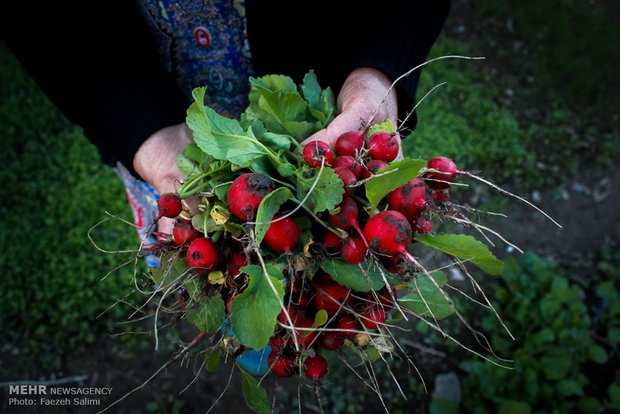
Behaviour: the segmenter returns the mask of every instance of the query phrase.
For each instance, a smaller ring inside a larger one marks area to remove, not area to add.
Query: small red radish
[[[406,250],[410,243],[412,238],[412,229],[410,224],[406,217],[400,212],[392,210],[386,210],[372,216],[366,224],[364,230],[364,235],[371,248],[382,254],[393,256],[398,253],[402,253],[406,255]]]
[[[284,339],[285,338],[281,335],[274,335],[270,340],[269,344],[273,351],[277,351],[279,352],[283,350],[288,344],[288,340]]]
[[[415,219],[412,223],[412,230],[419,234],[431,233],[433,230],[433,224],[431,218],[428,219],[421,215]]]
[[[217,266],[219,262],[219,252],[217,246],[209,239],[202,237],[203,238],[198,238],[191,242],[188,248],[186,256],[189,266],[203,271],[211,270]]]
[[[240,274],[240,268],[244,267],[247,263],[247,259],[246,255],[240,252],[234,252],[231,256],[227,264],[227,270],[230,276],[234,277]]]
[[[293,247],[297,244],[300,236],[300,230],[294,219],[290,216],[282,218],[284,215],[279,213],[274,216],[271,224],[264,237],[264,240],[268,247],[279,253],[289,253]]]
[[[237,292],[232,292],[228,297],[226,303],[226,308],[227,312],[230,316],[231,312],[232,314],[231,310],[232,302],[234,299],[239,293]]]
[[[342,202],[336,206],[340,209],[338,213],[334,214],[329,214],[328,217],[329,222],[335,227],[344,230],[346,230],[354,226],[357,221],[359,210],[357,204],[353,198],[345,195],[342,200]]]
[[[338,175],[343,182],[344,186],[345,195],[350,195],[354,193],[357,187],[352,187],[352,185],[356,185],[357,181],[355,174],[349,169],[345,167],[338,167],[334,168],[334,172]]]
[[[363,137],[365,131],[357,132],[350,131],[343,134],[337,139],[335,146],[335,151],[338,156],[345,155],[356,157],[361,151],[365,147],[366,143]]]
[[[321,355],[317,355],[313,357],[308,357],[304,362],[303,366],[306,377],[313,381],[317,381],[325,375],[327,371],[327,362],[325,358]]]
[[[446,203],[448,201],[449,197],[449,189],[444,189],[446,190],[442,190],[434,191],[431,196],[434,201]]]
[[[333,164],[333,168],[343,167],[351,170],[354,174],[358,181],[362,176],[363,167],[361,165],[355,158],[349,155],[338,155],[334,160]]]
[[[400,147],[399,142],[395,135],[385,132],[377,132],[371,136],[368,145],[370,158],[377,160],[382,160],[389,163],[395,159],[399,153]]]
[[[352,301],[353,297],[351,293],[351,290],[335,282],[334,283],[323,285],[319,285],[315,284],[315,289],[316,293],[314,297],[314,302],[317,310],[324,310],[328,312],[328,314],[333,315],[337,313],[341,306],[341,304],[348,304]]]
[[[268,359],[268,364],[272,372],[279,378],[284,377],[289,377],[293,375],[295,371],[294,367],[295,363],[293,359],[284,356],[280,356],[278,352],[274,350],[269,354]]]
[[[456,177],[459,172],[455,164],[451,159],[444,157],[437,157],[430,159],[427,163],[427,168],[437,170],[434,172],[429,172],[424,175],[427,185],[434,190],[441,190],[449,188],[451,183],[455,182]]]
[[[192,225],[191,221],[187,220],[181,220],[176,222],[172,232],[174,245],[182,245],[190,242],[194,240],[202,235],[202,233],[195,229]]]
[[[366,328],[371,329],[376,329],[385,322],[386,318],[384,310],[380,307],[373,306],[363,312],[362,313],[362,323]]]
[[[297,341],[299,345],[302,349],[306,349],[310,347],[314,342],[317,334],[317,330],[301,329],[295,329],[294,331]],[[314,320],[303,315],[299,315],[296,319],[294,323],[296,328],[313,328]]]
[[[160,196],[157,203],[158,205],[158,215],[156,219],[163,217],[173,218],[177,217],[181,213],[183,208],[181,200],[177,194],[173,193],[165,193]]]
[[[402,186],[392,191],[387,195],[387,199],[390,209],[398,211],[404,215],[408,220],[412,220],[419,215],[423,207],[426,203],[426,186],[423,180],[419,178],[415,178]]]
[[[386,265],[386,269],[391,273],[396,274],[403,274],[407,271],[409,263],[404,255],[400,253],[392,256],[387,257],[384,263]]]
[[[331,231],[326,231],[324,235],[322,243],[323,247],[328,251],[335,251],[340,250],[343,242],[342,238]]]
[[[364,261],[367,250],[365,242],[358,236],[349,238],[344,242],[341,253],[342,258],[347,262],[351,264],[355,264],[360,263]]]
[[[299,317],[303,317],[303,312],[300,307],[287,305],[286,307],[286,311],[288,312],[290,319],[291,317],[291,322],[295,323],[295,322]],[[283,323],[288,325],[289,323],[284,309],[282,309],[278,316],[278,320]]]
[[[334,332],[328,332],[323,333],[320,338],[320,343],[323,348],[329,350],[336,350],[340,348],[344,344],[344,340],[338,333]]]
[[[372,160],[367,163],[366,164],[363,170],[362,175],[363,179],[367,179],[374,175],[380,170],[386,168],[388,164],[385,161],[381,160]]]
[[[262,174],[252,173],[247,173],[236,178],[233,182],[228,192],[227,197],[229,208],[232,214],[239,219],[245,221],[252,220],[261,201],[264,197],[276,188],[275,183],[268,177]]]
[[[337,326],[339,330],[340,335],[347,337],[352,337],[359,333],[354,331],[360,331],[361,327],[358,321],[354,317],[350,316],[345,316],[338,321]]]
[[[332,150],[330,146],[325,142],[319,140],[315,140],[308,143],[304,146],[303,151],[304,160],[306,164],[313,168],[317,168],[320,167],[324,160],[324,166],[330,166],[334,159],[334,155]]]

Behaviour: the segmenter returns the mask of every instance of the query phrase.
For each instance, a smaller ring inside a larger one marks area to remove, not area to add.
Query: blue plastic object
[[[263,376],[268,372],[269,368],[267,359],[272,350],[269,344],[264,349],[258,350],[250,350],[237,357],[237,361],[242,368],[249,373],[257,377]],[[232,330],[229,323],[229,318],[228,316],[223,320],[222,331],[228,335],[232,335]]]

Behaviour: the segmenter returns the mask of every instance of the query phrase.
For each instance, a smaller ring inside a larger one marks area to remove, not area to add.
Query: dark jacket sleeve
[[[330,85],[336,92],[353,68],[365,66],[379,69],[393,80],[424,61],[443,27],[451,5],[448,0],[416,0],[398,1],[386,0],[374,5],[361,2],[330,0],[307,2],[277,1],[263,2],[247,2],[248,35],[257,74],[280,73],[295,77],[298,82],[309,69],[314,69],[322,86]],[[419,70],[397,84],[399,118],[403,119],[406,113],[412,109],[420,74]]]
[[[153,42],[149,37],[138,8],[132,0],[113,0],[104,2],[70,1],[11,1],[4,4],[0,19],[0,33],[3,40],[50,99],[69,120],[83,127],[85,134],[98,148],[105,163],[121,162],[132,171],[132,158],[142,142],[152,133],[163,127],[183,122],[189,102],[158,62]]]

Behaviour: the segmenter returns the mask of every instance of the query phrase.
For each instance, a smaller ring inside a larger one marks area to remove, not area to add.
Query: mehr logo
[[[47,395],[47,385],[9,385],[9,394],[12,395],[16,394],[19,395]]]

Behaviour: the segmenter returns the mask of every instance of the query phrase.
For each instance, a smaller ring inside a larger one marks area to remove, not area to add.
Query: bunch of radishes
[[[236,358],[250,350],[264,352],[261,358],[277,378],[303,374],[315,384],[328,372],[326,353],[356,349],[366,355],[371,350],[380,356],[391,353],[393,336],[389,332],[394,316],[414,315],[440,331],[437,320],[457,311],[442,288],[445,283],[440,272],[433,275],[416,258],[413,246],[415,241],[449,255],[450,260],[470,261],[490,273],[501,272],[499,262],[484,245],[471,237],[433,235],[432,215],[464,221],[464,215],[449,200],[449,189],[461,173],[449,158],[439,157],[426,161],[402,158],[399,135],[389,121],[341,135],[332,148],[323,141],[313,141],[302,147],[299,143],[334,119],[335,106],[329,90],[321,90],[311,72],[299,89],[278,74],[251,81],[250,106],[240,121],[225,118],[204,105],[204,89],[194,90],[195,103],[189,108],[187,121],[196,139],[179,158],[179,167],[186,177],[176,192],[160,196],[158,218],[167,217],[176,220],[172,235],[160,234],[156,245],[143,247],[144,254],[160,254],[162,268],[150,269],[154,283],[164,295],[180,291],[181,312],[205,334],[223,333],[221,352]],[[297,100],[297,112],[290,112],[284,103]],[[198,208],[191,209],[184,200],[192,197]]]

